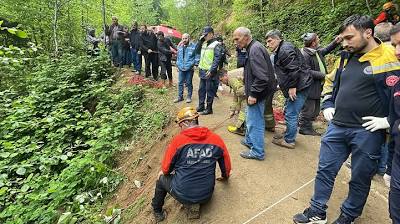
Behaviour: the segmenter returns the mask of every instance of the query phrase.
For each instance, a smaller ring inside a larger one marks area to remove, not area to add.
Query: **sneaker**
[[[245,146],[250,149],[251,149],[251,145],[247,144],[243,138],[240,142],[243,146]]]
[[[213,114],[213,111],[210,109],[206,109],[198,113],[201,115],[206,115]]]
[[[178,98],[176,99],[172,102],[177,103],[183,101],[183,99],[182,98]]]
[[[282,147],[288,148],[290,149],[294,149],[295,147],[295,143],[287,143],[284,138],[280,138],[280,139],[273,138],[272,143]]]
[[[352,218],[348,216],[347,216],[343,213],[341,213],[338,219],[337,219],[331,224],[354,224],[354,218]]]
[[[192,99],[191,98],[187,98],[186,101],[186,103],[191,103],[192,101]]]
[[[166,213],[164,209],[162,212],[157,212],[153,211],[153,213],[156,223],[162,222],[166,217]]]
[[[242,151],[240,154],[241,157],[247,159],[252,159],[262,161],[264,160],[263,156],[261,159],[261,157],[257,157],[253,155],[252,156],[250,151]]]
[[[327,222],[326,214],[320,214],[316,213],[309,208],[306,208],[303,213],[296,214],[293,218],[294,223],[299,224],[326,224]]]

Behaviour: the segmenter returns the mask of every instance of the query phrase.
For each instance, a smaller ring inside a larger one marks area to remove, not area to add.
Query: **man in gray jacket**
[[[264,160],[265,156],[264,149],[264,137],[265,127],[264,116],[265,102],[268,94],[273,94],[273,90],[276,86],[276,83],[273,69],[269,54],[261,43],[252,39],[251,33],[249,29],[244,27],[238,27],[233,34],[233,39],[236,45],[240,48],[245,48],[247,53],[247,58],[244,67],[244,75],[245,95],[247,100],[246,117],[246,132],[245,139],[240,142],[251,150],[240,152],[240,156],[246,159]]]

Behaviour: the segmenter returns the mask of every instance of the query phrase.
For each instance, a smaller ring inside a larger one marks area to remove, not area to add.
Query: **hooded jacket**
[[[197,126],[183,130],[180,134],[173,138],[166,151],[162,163],[162,171],[164,175],[168,175],[174,172],[171,184],[171,192],[180,202],[185,203],[194,204],[211,198],[214,189],[215,181],[215,175],[216,163],[218,162],[223,177],[228,178],[230,174],[231,166],[229,154],[227,149],[222,139],[205,127]]]

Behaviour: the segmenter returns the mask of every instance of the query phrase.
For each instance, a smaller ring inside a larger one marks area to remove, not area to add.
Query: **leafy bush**
[[[136,86],[122,89],[112,89],[113,80],[110,76],[113,72],[107,59],[103,57],[93,59],[71,55],[64,55],[59,59],[40,64],[32,69],[30,79],[26,81],[27,94],[23,95],[10,89],[0,91],[0,180],[0,223],[54,223],[63,212],[77,213],[78,221],[89,217],[85,214],[91,206],[106,193],[113,191],[121,180],[120,176],[112,170],[114,164],[113,156],[123,143],[124,139],[132,136],[137,128],[142,126],[141,120],[144,115],[139,109],[145,100],[144,88]]]

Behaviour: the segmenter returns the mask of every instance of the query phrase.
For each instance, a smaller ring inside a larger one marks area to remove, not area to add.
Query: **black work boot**
[[[196,109],[197,112],[200,113],[204,111],[205,110],[204,103],[203,105],[199,105]]]
[[[317,132],[312,128],[300,128],[299,131],[300,134],[305,135],[316,136],[320,136],[321,134]]]
[[[153,210],[153,213],[156,223],[162,222],[166,217],[166,213],[165,210],[160,211],[162,212],[157,212]]]
[[[206,115],[213,114],[212,105],[213,104],[207,103],[207,106],[205,110],[199,113],[202,115]]]

